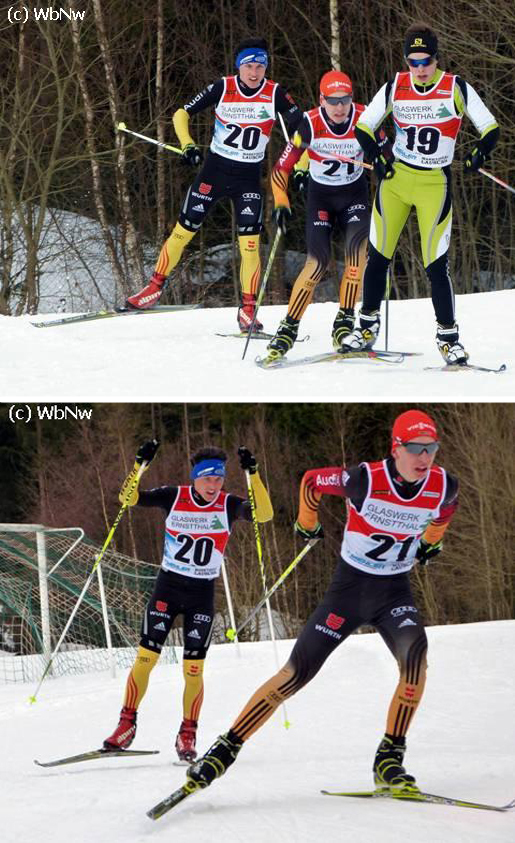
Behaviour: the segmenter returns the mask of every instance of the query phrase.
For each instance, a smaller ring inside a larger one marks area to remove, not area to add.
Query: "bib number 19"
[[[435,153],[438,147],[441,133],[436,127],[423,127],[419,129],[414,126],[410,126],[405,130],[406,136],[406,146],[409,151],[415,150],[419,153],[426,155],[431,155]]]

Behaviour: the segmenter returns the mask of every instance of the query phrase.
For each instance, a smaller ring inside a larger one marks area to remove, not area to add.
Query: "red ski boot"
[[[237,317],[240,330],[244,333],[248,333],[250,329],[256,308],[256,296],[253,294],[242,293],[242,304],[239,308]],[[253,332],[259,332],[263,331],[263,325],[257,318],[254,323]]]
[[[154,273],[148,285],[134,295],[127,298],[126,303],[127,307],[138,310],[150,309],[157,304],[162,294],[166,280],[166,276],[158,273]]]
[[[176,739],[175,747],[180,761],[191,762],[196,759],[197,753],[195,748],[196,742],[197,721],[184,719],[182,723]]]
[[[103,746],[105,750],[126,749],[132,744],[136,734],[137,724],[137,711],[134,709],[123,707],[120,714],[119,724],[111,736],[104,740]]]

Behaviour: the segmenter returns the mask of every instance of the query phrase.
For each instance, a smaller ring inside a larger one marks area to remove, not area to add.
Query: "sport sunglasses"
[[[434,61],[436,57],[433,55],[422,59],[414,59],[406,58],[407,63],[409,66],[414,68],[422,66],[426,67],[430,65]]]
[[[327,103],[331,105],[336,105],[341,104],[346,105],[352,102],[352,96],[348,95],[339,97],[333,96],[325,96],[324,94],[324,98]]]
[[[439,448],[439,442],[435,441],[428,443],[420,443],[410,441],[412,442],[401,442],[400,444],[411,454],[417,455],[421,455],[425,450],[429,456],[436,453]]]

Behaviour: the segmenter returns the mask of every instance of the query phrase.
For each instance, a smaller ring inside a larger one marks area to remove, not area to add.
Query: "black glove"
[[[182,157],[185,162],[190,166],[194,167],[198,167],[202,163],[203,157],[201,150],[197,146],[193,144],[188,144],[182,151]]]
[[[238,450],[238,456],[240,461],[240,465],[243,471],[248,471],[251,475],[256,473],[258,467],[256,459],[253,455],[248,449],[244,447],[240,447]]]
[[[280,206],[275,208],[272,214],[272,218],[273,220],[281,231],[283,235],[286,233],[288,220],[291,218],[291,211],[288,207]]]
[[[392,160],[386,157],[380,152],[372,161],[376,175],[379,180],[393,178],[395,171]]]
[[[484,164],[487,157],[479,144],[466,156],[464,163],[464,169],[466,174],[477,172]]]
[[[293,186],[296,191],[300,193],[304,193],[307,190],[309,181],[309,172],[310,171],[306,170],[299,169],[294,171],[293,178]]]
[[[421,565],[426,565],[436,556],[442,551],[443,545],[442,541],[431,544],[421,538],[419,546],[416,552],[416,557]]]
[[[324,535],[323,526],[318,522],[316,526],[312,531],[301,526],[297,520],[294,525],[294,529],[296,533],[306,541],[306,542],[316,538],[319,539],[323,539]]]
[[[140,446],[136,455],[135,462],[139,466],[144,462],[150,464],[154,458],[159,447],[159,442],[155,439],[146,442]]]

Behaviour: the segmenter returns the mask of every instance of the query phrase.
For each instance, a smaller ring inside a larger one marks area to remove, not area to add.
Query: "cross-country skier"
[[[120,494],[120,502],[132,505],[161,508],[166,514],[163,558],[153,591],[143,617],[140,642],[135,662],[127,681],[123,705],[118,726],[104,742],[104,749],[127,749],[135,739],[138,708],[147,689],[150,673],[156,664],[176,616],[183,614],[184,651],[183,658],[184,689],[183,700],[183,719],[175,745],[180,760],[194,761],[197,724],[203,700],[203,676],[204,662],[211,639],[214,616],[214,595],[216,579],[219,575],[224,553],[234,522],[239,519],[252,521],[251,502],[223,491],[227,456],[222,450],[210,447],[198,451],[192,458],[191,486],[165,486],[145,491],[132,488],[136,474],[144,461],[150,463],[159,445],[154,439],[144,444],[138,452],[134,468],[125,481]],[[265,522],[273,518],[273,509],[266,489],[260,479],[255,458],[246,447],[238,450],[241,468],[249,472],[258,521]]]
[[[439,445],[437,429],[432,418],[419,410],[408,410],[395,419],[392,431],[391,456],[379,462],[365,462],[350,468],[333,467],[310,470],[303,477],[300,490],[300,507],[295,529],[306,540],[323,537],[322,527],[318,520],[318,508],[322,495],[329,494],[345,498],[348,514],[339,561],[332,581],[322,601],[306,623],[285,666],[256,691],[232,725],[188,771],[187,778],[205,788],[233,763],[243,745],[268,719],[282,702],[295,693],[313,678],[333,651],[361,625],[374,625],[399,664],[400,678],[388,710],[385,733],[378,746],[373,763],[374,780],[379,788],[416,789],[415,779],[403,766],[407,732],[422,697],[426,675],[427,639],[421,614],[415,604],[409,581],[409,571],[417,561],[424,565],[441,551],[443,536],[457,505],[458,481],[434,462]]]
[[[196,168],[202,161],[202,153],[191,136],[189,126],[190,117],[211,106],[215,107],[214,135],[205,162],[188,191],[177,223],[162,248],[153,274],[148,285],[127,300],[128,305],[137,309],[149,308],[156,305],[163,291],[167,277],[178,263],[184,250],[201,226],[209,212],[220,199],[227,197],[232,201],[235,213],[241,262],[240,271],[242,302],[238,312],[238,321],[241,331],[248,332],[253,319],[261,269],[259,251],[263,204],[261,181],[262,163],[271,132],[278,114],[283,115],[292,134],[303,116],[290,95],[279,85],[265,76],[269,60],[267,43],[263,38],[244,40],[238,47],[235,62],[238,74],[219,79],[196,95],[173,115],[173,125],[181,145],[184,161]],[[262,330],[262,325],[256,321],[253,330]]]
[[[438,40],[433,30],[423,22],[415,22],[406,32],[404,54],[408,70],[399,73],[378,91],[359,120],[354,132],[368,159],[373,161],[380,182],[376,194],[371,222],[369,255],[363,282],[363,297],[359,326],[344,342],[344,350],[359,350],[373,347],[380,327],[380,304],[385,292],[388,268],[398,240],[412,207],[416,209],[424,266],[430,283],[437,325],[436,342],[444,360],[450,364],[465,364],[469,356],[461,343],[455,318],[454,295],[448,264],[448,254],[452,224],[451,166],[457,136],[463,116],[467,115],[481,135],[465,158],[465,174],[477,172],[497,142],[500,133],[497,123],[472,86],[459,77],[438,68]],[[386,159],[377,144],[374,132],[390,112],[395,124],[394,163]]]
[[[343,72],[332,70],[323,75],[320,82],[320,105],[305,113],[292,142],[286,146],[272,172],[271,178],[275,205],[274,218],[284,231],[291,212],[287,190],[289,176],[294,166],[293,185],[300,190],[307,189],[306,239],[307,247],[307,260],[293,286],[286,317],[281,322],[274,338],[268,346],[268,360],[273,361],[285,355],[292,347],[297,338],[299,323],[313,296],[316,286],[325,274],[331,256],[331,234],[338,224],[344,236],[345,266],[340,286],[340,305],[332,329],[333,345],[339,349],[344,339],[354,328],[354,306],[359,295],[366,256],[370,218],[367,180],[361,165],[342,161],[330,156],[335,153],[359,161],[363,159],[363,152],[355,137],[354,128],[366,106],[353,102],[353,91],[351,79]],[[375,139],[381,147],[386,138],[378,132]],[[303,153],[306,144],[310,148]]]

